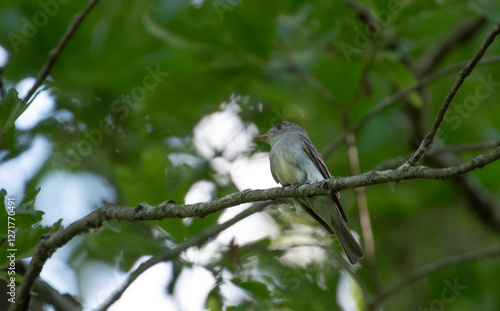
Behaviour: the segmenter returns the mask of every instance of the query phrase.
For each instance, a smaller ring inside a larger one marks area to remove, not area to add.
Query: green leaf
[[[153,230],[144,223],[120,223],[112,222],[113,226],[120,226],[121,229],[119,233],[115,230],[110,229],[106,223],[99,231],[85,236],[77,252],[74,253],[72,259],[76,264],[81,256],[108,262],[118,262],[120,269],[128,272],[141,256],[154,255],[166,249],[165,236],[153,237],[153,234],[157,235],[157,230]],[[127,252],[123,252],[126,248]]]
[[[271,297],[268,286],[265,284],[260,282],[254,281],[242,281],[239,279],[232,279],[231,282],[237,286],[245,290],[251,294],[256,300],[268,299]]]
[[[5,198],[7,194],[7,192],[6,190],[2,188],[0,191],[0,220],[2,224],[7,224],[8,216],[6,207],[5,202]],[[7,236],[7,231],[5,230],[1,230],[0,233],[0,240],[1,240]]]
[[[7,92],[5,96],[0,103],[0,137],[12,128],[14,127],[14,123],[21,114],[23,105],[23,101],[18,97],[18,91],[14,88],[10,88]]]
[[[16,261],[33,256],[40,241],[44,235],[55,232],[61,229],[62,218],[55,223],[51,226],[36,226],[28,228],[17,228],[15,236],[14,244],[4,243],[0,246],[0,254],[15,253]],[[5,256],[1,256],[0,261],[0,270],[8,267],[9,263],[9,259]],[[10,249],[15,249],[15,251],[7,251]],[[16,221],[17,224],[17,218]]]
[[[173,294],[174,292],[176,282],[181,273],[183,269],[184,265],[180,260],[173,260],[172,263],[172,279],[170,283],[168,285],[167,290],[169,294]]]
[[[23,200],[20,205],[16,209],[16,226],[23,228],[30,228],[34,225],[41,221],[43,216],[45,213],[43,211],[35,210],[36,197],[41,190],[41,188],[36,188],[38,189],[33,189],[26,192]]]
[[[222,311],[223,309],[224,303],[223,305],[223,300],[220,294],[220,289],[217,283],[212,290],[209,293],[206,300],[205,305],[205,306],[207,310],[218,311]],[[230,310],[231,307],[227,307],[226,310]]]
[[[402,89],[412,86],[417,82],[415,77],[406,66],[403,65],[396,54],[389,52],[384,53],[380,53],[380,54],[376,63],[374,66],[374,69],[379,71],[383,74],[395,85]],[[406,98],[416,107],[422,107],[422,100],[417,92],[413,92]]]

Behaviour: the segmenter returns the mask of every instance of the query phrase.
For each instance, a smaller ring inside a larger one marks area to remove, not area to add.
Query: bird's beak
[[[266,133],[264,134],[263,134],[254,138],[255,140],[259,140],[267,142],[267,139],[269,135],[270,134]]]

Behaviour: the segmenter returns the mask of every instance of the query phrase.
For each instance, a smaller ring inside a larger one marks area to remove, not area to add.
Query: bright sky
[[[205,299],[215,282],[212,274],[201,266],[215,256],[222,245],[226,245],[234,238],[239,245],[267,237],[276,237],[280,233],[272,217],[265,213],[258,213],[238,223],[224,232],[200,250],[189,249],[182,256],[196,264],[193,268],[184,270],[178,280],[173,296],[166,296],[165,289],[171,277],[171,263],[158,264],[139,277],[110,310],[203,310]],[[228,103],[222,103],[219,110],[201,119],[194,129],[193,140],[200,157],[207,159],[221,183],[232,181],[239,190],[249,189],[261,189],[278,186],[270,175],[268,153],[258,152],[250,156],[244,155],[255,148],[253,137],[267,129],[258,129],[253,123],[245,123],[239,116],[241,98],[232,95]],[[67,225],[87,214],[104,200],[112,202],[117,198],[112,186],[103,178],[95,173],[85,172],[74,173],[60,172],[47,175],[41,183],[42,190],[37,198],[37,208],[46,212],[42,223],[49,226],[62,217]],[[84,300],[84,310],[89,310],[98,306],[117,288],[123,284],[127,275],[108,263],[94,261],[86,262],[78,277],[66,263],[73,247],[81,237],[77,237],[54,254],[48,261],[42,272],[41,277],[62,293],[68,292],[74,295],[80,295]],[[35,138],[29,149],[20,156],[4,163],[0,162],[0,181],[10,180],[8,184],[0,184],[11,195],[22,197],[25,181],[30,179],[52,152],[51,142],[40,136]],[[53,116],[54,102],[48,92],[42,91],[30,107],[16,122],[16,128],[30,130],[43,119]],[[203,180],[194,183],[185,197],[185,204],[212,200],[215,188],[212,182]],[[296,263],[306,262],[314,258],[323,258],[324,254],[316,249],[307,248],[289,253],[286,259]],[[248,297],[244,292],[229,284],[224,284],[221,289],[226,301],[235,304]],[[186,163],[194,166],[203,160],[192,155],[178,153],[169,155],[170,161],[175,165]],[[225,210],[220,218],[220,222],[228,220],[250,205],[245,204]],[[15,85],[22,97],[33,84],[34,78],[27,78]],[[346,310],[357,310],[344,294],[342,303]],[[0,66],[4,65],[8,56],[4,49],[0,47]],[[352,291],[349,279],[344,277],[342,282],[346,284],[343,288],[344,292]],[[168,144],[182,143],[179,138],[172,137],[165,140]],[[214,158],[216,152],[222,156]],[[137,265],[148,258],[142,258]],[[263,109],[261,105],[255,109]],[[225,275],[230,278],[226,270]]]
[[[8,58],[8,54],[6,50],[1,46],[0,47],[0,67],[3,67],[6,63]]]

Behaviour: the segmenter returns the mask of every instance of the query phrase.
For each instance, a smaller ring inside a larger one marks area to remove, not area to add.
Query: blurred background
[[[30,107],[8,128],[14,100],[26,96],[50,50],[54,48],[74,16],[84,8],[83,2],[50,0],[35,1],[3,0],[0,4],[0,62],[3,88],[0,109],[0,186],[4,203],[10,197],[23,207],[16,216],[19,267],[28,263],[42,235],[70,224],[108,201],[131,207],[143,202],[155,205],[170,199],[179,204],[207,201],[246,189],[260,189],[278,186],[270,175],[267,144],[254,143],[253,138],[284,119],[301,125],[321,152],[333,176],[347,176],[376,169],[395,167],[414,150],[433,123],[434,116],[458,74],[460,66],[432,80],[368,120],[344,141],[344,130],[389,97],[416,84],[423,78],[471,58],[500,17],[500,3],[492,0],[359,1],[296,1],[194,0],[100,1],[71,38]],[[434,261],[500,244],[499,181],[500,163],[494,163],[461,178],[450,180],[415,180],[369,187],[364,191],[344,190],[341,198],[351,228],[369,254],[353,268],[346,266],[337,241],[302,211],[297,211],[291,201],[275,204],[229,228],[210,242],[188,250],[175,260],[154,266],[135,281],[110,310],[366,310],[370,296],[384,291],[416,269]],[[127,274],[148,258],[230,218],[251,205],[247,204],[199,219],[172,219],[133,223],[109,221],[99,230],[74,238],[47,261],[40,278],[57,297],[69,293],[85,311],[95,309],[125,282]],[[452,149],[448,146],[498,141],[500,137],[500,58],[500,43],[494,42],[484,57],[489,62],[479,65],[461,88],[446,116],[437,139],[422,164],[444,168],[467,160],[489,148]],[[500,309],[499,259],[486,258],[433,272],[384,301],[383,310],[496,310]],[[64,310],[65,304],[58,305],[47,295],[40,293],[33,310]],[[8,266],[5,242],[0,246],[2,270]],[[2,209],[2,239],[7,221]],[[4,295],[0,304],[6,306]]]

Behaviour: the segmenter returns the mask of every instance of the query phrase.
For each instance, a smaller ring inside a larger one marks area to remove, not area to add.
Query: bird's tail
[[[341,211],[329,196],[318,196],[304,199],[296,199],[296,202],[326,229],[330,233],[336,235],[350,262],[354,265],[358,259],[363,258],[364,254],[362,249],[353,236],[348,228]]]
[[[334,220],[337,230],[336,234],[339,241],[351,264],[356,264],[357,260],[364,257],[364,253],[361,247],[355,239],[351,233],[347,225],[342,219],[334,217]]]

